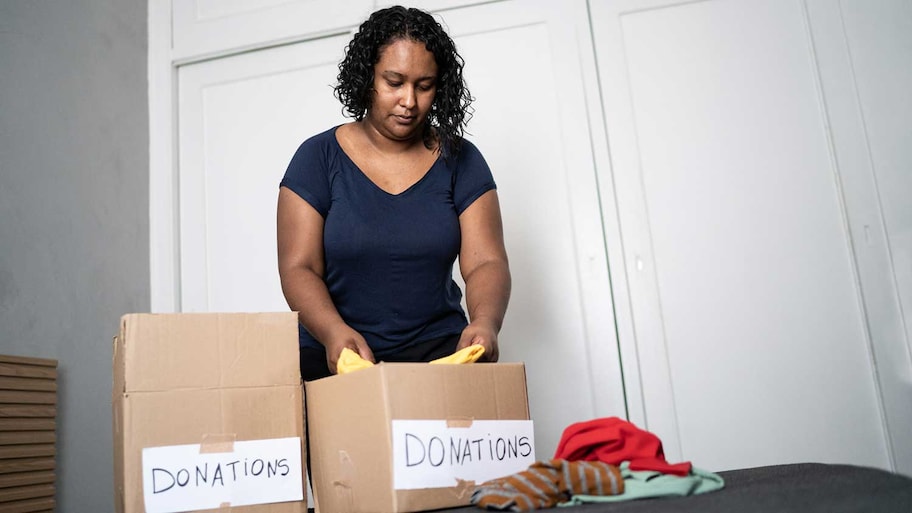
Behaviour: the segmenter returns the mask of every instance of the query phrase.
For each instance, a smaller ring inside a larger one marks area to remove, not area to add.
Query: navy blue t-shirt
[[[464,139],[457,159],[438,158],[423,178],[402,193],[394,195],[382,190],[361,171],[342,149],[335,136],[336,127],[303,142],[293,157],[281,183],[310,204],[324,219],[325,280],[330,295],[343,320],[364,337],[378,359],[427,340],[460,333],[468,323],[461,305],[462,293],[452,277],[453,266],[461,245],[459,215],[481,195],[496,187],[489,167],[476,147]],[[301,326],[300,341],[302,347],[323,347]]]

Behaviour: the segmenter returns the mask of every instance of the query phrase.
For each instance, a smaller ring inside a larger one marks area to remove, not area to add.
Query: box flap
[[[297,316],[292,312],[276,313],[193,313],[171,314],[129,314],[122,317],[120,333],[114,340],[114,394],[128,392],[220,387],[225,388],[300,384],[298,349]]]
[[[390,390],[397,391],[389,397],[390,419],[509,420],[527,420],[529,416],[524,364],[518,363],[456,365],[419,365],[390,363],[381,365]]]
[[[334,376],[305,383],[307,424],[310,444],[312,470],[311,479],[317,511],[322,513],[362,511],[362,506],[352,506],[368,504],[373,511],[390,511],[394,508],[391,469],[389,460],[390,446],[389,418],[387,414],[387,391],[382,382],[382,364],[348,374]]]

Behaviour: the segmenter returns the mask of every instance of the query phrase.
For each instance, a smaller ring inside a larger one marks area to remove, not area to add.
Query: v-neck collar
[[[381,187],[363,171],[345,151],[338,139],[337,132],[342,125],[338,125],[333,129],[332,138],[337,150],[344,158],[357,172],[363,179],[370,183],[372,187],[390,197],[401,197],[418,186],[427,179],[431,172],[441,159],[443,155],[438,152],[437,156],[421,177],[402,191],[394,194]]]

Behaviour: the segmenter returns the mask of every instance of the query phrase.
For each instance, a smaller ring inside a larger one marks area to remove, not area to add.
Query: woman
[[[349,348],[368,361],[429,361],[476,343],[485,347],[483,360],[498,361],[497,339],[510,295],[510,277],[496,187],[488,167],[476,147],[462,138],[471,99],[462,76],[462,60],[449,36],[430,15],[420,10],[394,7],[374,12],[354,36],[341,63],[335,94],[354,120],[307,139],[297,150],[281,183],[277,214],[279,269],[284,294],[291,309],[299,312],[302,378],[309,381],[333,374],[342,349]],[[469,321],[460,304],[462,294],[452,277],[452,266],[458,255],[465,284]]]

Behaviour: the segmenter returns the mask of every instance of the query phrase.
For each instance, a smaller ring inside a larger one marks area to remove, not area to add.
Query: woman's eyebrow
[[[401,73],[389,70],[385,71],[381,72],[381,76],[387,79],[394,80],[402,80],[406,77]],[[436,80],[436,75],[429,75],[422,77],[418,78],[417,81]]]

